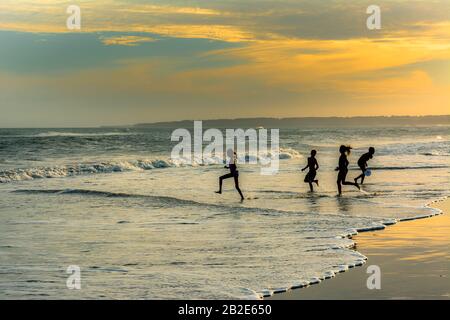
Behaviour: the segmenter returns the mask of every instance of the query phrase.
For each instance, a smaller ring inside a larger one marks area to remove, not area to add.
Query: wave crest
[[[177,165],[168,161],[158,159],[156,160],[146,160],[126,161],[94,163],[84,163],[75,165],[71,165],[50,167],[28,168],[24,169],[15,169],[0,171],[0,183],[46,178],[60,178],[87,174],[108,173],[132,171],[149,170],[159,168],[165,168],[175,166]]]
[[[154,159],[150,160],[146,159],[126,161],[114,161],[95,163],[83,163],[72,165],[68,165],[49,167],[42,167],[15,169],[0,171],[0,183],[6,183],[11,182],[47,178],[59,178],[90,174],[107,173],[150,170],[184,166],[215,165],[225,163],[221,157],[205,157],[204,159],[194,158],[192,163],[186,159]],[[279,159],[287,159],[300,158],[301,154],[292,149],[280,149]],[[254,157],[250,155],[239,158],[238,162],[243,163],[248,162],[252,159],[259,160],[262,164],[266,164],[271,159],[266,156],[259,155]]]

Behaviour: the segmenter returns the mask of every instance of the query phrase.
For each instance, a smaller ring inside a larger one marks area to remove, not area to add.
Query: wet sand
[[[275,295],[267,300],[281,300],[285,299],[294,300],[325,299],[450,299],[450,199],[436,203],[432,206],[443,210],[444,214],[430,218],[402,222],[381,231],[361,233],[354,238],[357,244],[356,249],[369,258],[367,263],[361,267],[354,268],[347,272],[338,275],[334,278],[309,287]],[[367,289],[367,279],[372,275],[367,273],[367,268],[372,265],[380,266],[381,273],[381,289]]]

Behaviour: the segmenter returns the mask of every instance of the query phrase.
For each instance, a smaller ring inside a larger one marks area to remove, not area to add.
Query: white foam
[[[396,224],[398,221],[395,219],[389,219],[381,221],[381,225],[382,224],[386,226],[388,226]]]
[[[293,149],[289,148],[280,148],[279,157],[279,159],[283,160],[284,159],[300,159],[304,157],[297,151]]]
[[[309,286],[309,282],[307,281],[302,281],[298,282],[294,282],[292,286],[291,287],[292,289],[296,289],[303,288]]]
[[[357,232],[365,232],[381,230],[385,229],[387,227],[384,225],[375,225],[366,227],[359,228],[358,227]]]
[[[319,284],[321,281],[322,280],[318,277],[314,277],[309,280],[309,285]]]
[[[365,260],[359,260],[355,262],[355,266],[361,266],[365,264]]]
[[[273,293],[276,294],[283,293],[287,292],[290,288],[286,287],[280,287],[282,288],[277,288],[273,289]]]
[[[340,265],[338,266],[337,267],[338,273],[341,273],[345,272],[349,269],[348,265]]]
[[[437,214],[429,214],[427,215],[423,215],[411,217],[401,218],[399,221],[403,222],[408,221],[416,220],[421,219],[428,218],[433,216]]]
[[[63,165],[51,167],[43,167],[11,169],[0,171],[0,183],[6,183],[16,181],[20,181],[44,178],[60,178],[86,174],[110,173],[117,172],[136,171],[189,166],[196,167],[200,165],[215,165],[224,163],[224,159],[218,156],[201,158],[197,157],[193,159],[182,158],[174,159],[144,159],[117,161],[109,161],[94,163],[82,163],[71,165]],[[280,159],[291,159],[302,156],[298,152],[292,149],[279,149],[284,151],[280,153]],[[238,162],[245,163],[252,159],[257,161],[266,158],[260,155],[256,156],[247,155],[241,158]]]
[[[273,290],[265,289],[261,291],[260,290],[259,294],[264,297],[269,297],[273,295],[274,293],[274,291]]]
[[[50,131],[48,132],[44,132],[33,135],[25,135],[22,137],[36,137],[40,138],[55,137],[87,137],[108,136],[115,136],[134,135],[139,133],[131,132],[106,132],[80,133],[74,132],[54,131]]]

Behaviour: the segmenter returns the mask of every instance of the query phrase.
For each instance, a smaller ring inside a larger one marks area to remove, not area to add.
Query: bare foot
[[[215,193],[219,194],[223,193],[220,191],[215,191]]]

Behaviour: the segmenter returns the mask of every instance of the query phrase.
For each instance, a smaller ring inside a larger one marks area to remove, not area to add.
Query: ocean
[[[170,160],[170,152],[175,143],[170,141],[172,130],[140,127],[119,128],[47,129],[0,129],[0,299],[257,299],[279,292],[332,278],[337,274],[365,263],[366,257],[354,249],[354,242],[350,237],[358,232],[383,228],[401,221],[435,215],[439,212],[426,206],[431,202],[449,195],[450,169],[450,135],[448,126],[419,126],[415,127],[280,129],[281,160],[278,174],[271,176],[261,175],[259,166],[238,162],[241,188],[246,199],[242,204],[231,180],[225,180],[223,195],[216,194],[219,176],[227,173],[222,164],[194,165],[178,164]],[[343,197],[337,197],[335,168],[339,157],[340,144],[350,144],[354,148],[350,157],[349,181],[360,173],[355,162],[371,146],[376,148],[375,157],[369,163],[372,173],[360,191],[345,185]],[[317,149],[319,187],[312,193],[303,181],[305,173],[301,172],[311,149]],[[81,289],[67,289],[68,266],[80,267]]]

